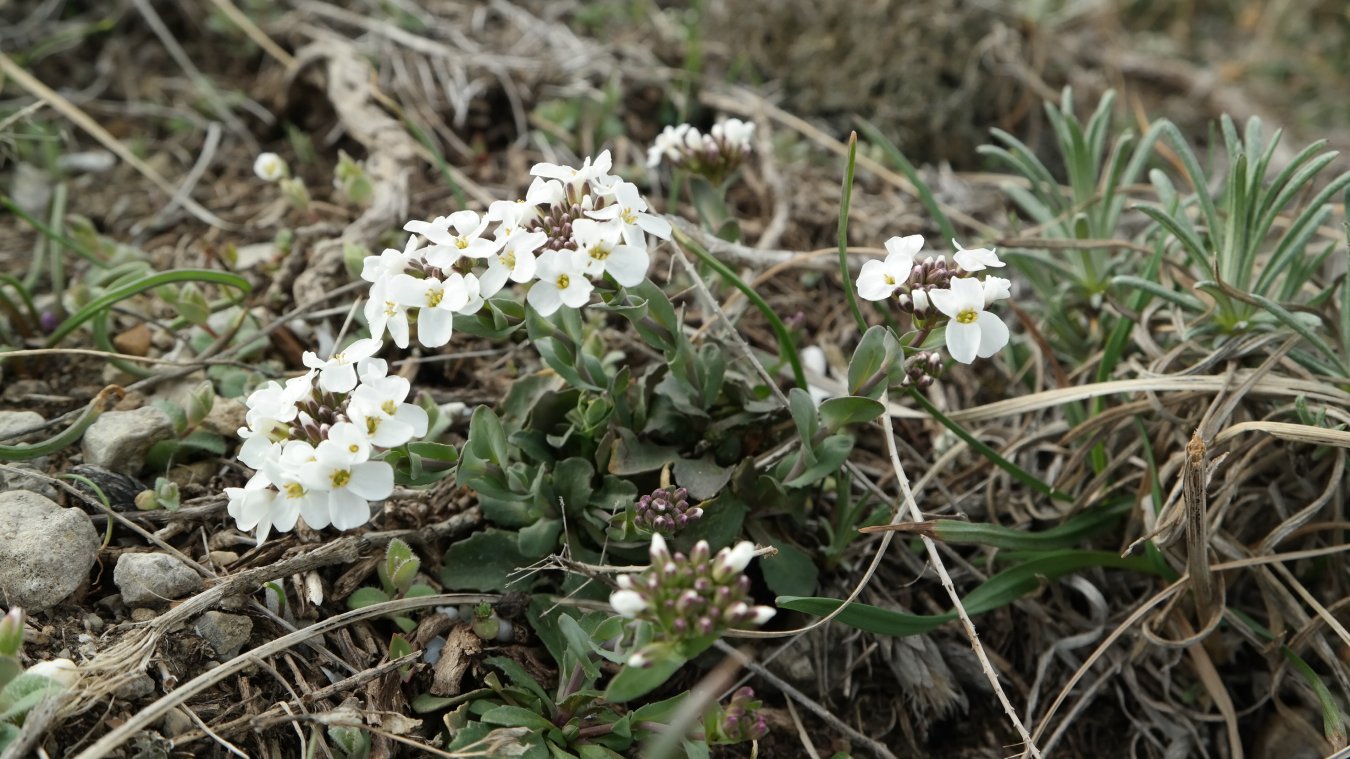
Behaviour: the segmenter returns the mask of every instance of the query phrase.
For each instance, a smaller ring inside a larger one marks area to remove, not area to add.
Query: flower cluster
[[[540,162],[530,171],[535,178],[524,199],[494,201],[483,215],[468,209],[429,220],[410,220],[403,229],[412,233],[402,250],[390,249],[364,259],[362,278],[373,285],[365,312],[373,338],[387,333],[401,349],[409,346],[411,320],[416,322],[418,343],[432,349],[450,342],[454,315],[472,315],[509,283],[530,284],[526,301],[545,317],[562,307],[579,308],[589,302],[595,282],[608,274],[621,286],[635,286],[645,279],[649,264],[646,235],[670,239],[670,223],[650,213],[636,186],[609,173],[613,163],[607,150],[593,161],[588,157],[580,168]]]
[[[634,505],[634,521],[637,526],[655,533],[670,535],[681,530],[702,516],[703,510],[695,505],[691,507],[688,501],[688,491],[684,488],[660,488],[647,495],[642,496]]]
[[[752,150],[752,138],[755,126],[753,122],[745,122],[734,118],[716,123],[707,134],[703,134],[696,128],[688,124],[666,127],[648,150],[648,166],[655,167],[664,162],[672,166],[704,177],[714,184],[720,184],[741,165]]]
[[[730,744],[762,739],[768,732],[768,725],[761,710],[762,702],[754,697],[754,690],[750,687],[746,686],[736,690],[727,706],[721,712],[720,717],[708,732],[711,742]]]
[[[381,347],[379,340],[363,338],[325,361],[308,351],[302,357],[310,372],[287,380],[284,385],[272,381],[254,391],[247,400],[246,426],[238,431],[244,441],[237,458],[256,472],[243,488],[226,488],[229,513],[242,530],[256,530],[260,544],[272,530],[290,531],[301,516],[311,528],[354,529],[370,520],[370,502],[385,499],[393,492],[393,467],[378,456],[427,433],[428,415],[421,407],[406,402],[411,386],[406,378],[389,375],[386,361],[374,357]]]
[[[775,615],[775,609],[765,606],[754,606],[749,603],[749,579],[742,573],[754,555],[754,545],[746,540],[712,555],[707,541],[699,541],[687,557],[680,553],[671,554],[661,534],[652,535],[650,550],[650,566],[640,574],[618,576],[619,589],[610,596],[610,605],[623,617],[650,622],[658,630],[658,636],[671,641],[711,639],[730,627],[746,625],[762,625]]]
[[[900,307],[913,315],[916,326],[926,333],[945,323],[945,344],[954,359],[969,364],[977,357],[988,358],[1003,348],[1009,340],[1009,329],[996,315],[986,310],[993,302],[1010,297],[1010,280],[991,275],[976,279],[979,272],[1005,265],[991,249],[965,249],[953,240],[957,251],[950,266],[943,255],[915,262],[925,240],[919,235],[892,238],[884,244],[888,254],[884,260],[867,261],[863,266],[856,282],[858,294],[866,300],[880,301],[895,297]]]

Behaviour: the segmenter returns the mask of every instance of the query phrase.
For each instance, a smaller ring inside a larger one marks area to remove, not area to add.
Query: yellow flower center
[[[624,222],[628,224],[636,224],[636,213],[630,209],[623,209],[621,216]]]
[[[350,470],[335,470],[331,476],[331,481],[334,488],[341,488],[347,485],[351,478]]]
[[[394,317],[397,313],[396,304],[392,301],[385,301],[385,307],[384,314],[388,317]]]
[[[978,313],[975,309],[967,308],[967,309],[960,311],[955,318],[958,323],[965,324],[970,324],[976,322],[978,318]]]
[[[380,418],[373,416],[368,416],[366,420],[367,434],[371,435],[375,434],[380,423]]]
[[[458,237],[455,241],[456,247],[460,249],[465,249],[470,245],[467,239],[463,237]]]
[[[306,494],[306,490],[298,483],[292,482],[284,486],[284,493],[287,498],[293,499],[302,497]]]
[[[896,283],[895,278],[888,274],[883,275],[884,282],[888,285],[895,285]]]
[[[612,249],[603,244],[597,244],[590,247],[589,254],[592,259],[599,261],[604,261],[610,256]]]
[[[568,288],[570,284],[570,277],[566,274],[560,274],[556,280],[556,285],[559,290],[564,290]]]
[[[353,443],[349,445],[349,452],[353,453],[357,453],[361,450],[358,444]]]
[[[504,266],[509,269],[514,269],[516,265],[516,259],[513,251],[508,250],[503,252],[500,258],[501,261]]]
[[[426,300],[427,306],[433,308],[437,307],[444,297],[444,289],[435,288],[427,291],[426,296]]]
[[[381,410],[386,414],[392,416],[394,415],[397,409],[397,404],[391,400],[386,400],[381,405]]]

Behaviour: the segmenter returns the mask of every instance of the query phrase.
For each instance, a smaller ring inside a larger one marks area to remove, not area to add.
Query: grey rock
[[[167,414],[155,406],[145,406],[131,411],[110,411],[101,415],[85,433],[83,439],[83,450],[85,463],[120,473],[135,474],[144,467],[146,454],[155,443],[170,439],[174,434],[172,423]]]
[[[152,694],[155,689],[155,682],[149,675],[143,672],[138,672],[131,679],[117,687],[113,692],[116,697],[129,701],[141,699]]]
[[[253,628],[253,622],[249,617],[216,611],[207,611],[196,621],[195,630],[206,641],[222,660],[233,658],[247,642]]]
[[[127,553],[119,558],[114,571],[114,582],[121,594],[123,602],[129,606],[158,606],[198,590],[202,587],[202,579],[194,570],[176,557],[159,553]]]
[[[32,411],[0,411],[0,443],[6,443],[33,442],[43,436],[40,432],[15,438],[15,434],[44,425],[45,419],[39,414]]]
[[[39,494],[54,501],[59,497],[57,487],[46,478],[47,457],[46,456],[24,462],[14,462],[7,465],[12,469],[23,470],[22,472],[8,471],[0,472],[0,491],[27,491]],[[27,475],[23,472],[33,472]]]
[[[85,581],[96,559],[100,543],[99,535],[87,514],[79,509],[62,507],[50,499],[30,491],[12,490],[0,494],[0,596],[6,603],[33,611],[45,610],[63,601]]]

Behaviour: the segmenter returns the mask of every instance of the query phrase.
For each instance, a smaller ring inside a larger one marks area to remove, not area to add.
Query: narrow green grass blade
[[[848,241],[847,232],[856,165],[857,135],[855,131],[850,135],[847,158],[841,193],[837,238],[839,263],[844,291],[860,335],[867,331],[868,326],[859,306],[855,292],[855,287],[847,261]],[[806,384],[799,374],[798,383],[799,387],[805,388]]]
[[[83,258],[100,268],[106,268],[108,263],[82,245],[62,235],[47,225],[28,214],[20,208],[6,195],[0,195],[0,206],[13,213],[50,240],[54,241],[74,251]]]
[[[910,181],[918,191],[920,201],[938,225],[945,239],[949,241],[956,238],[955,229],[928,186],[922,179],[913,165],[896,145],[892,142],[874,125],[866,119],[858,118],[857,123],[869,141],[879,146],[888,158]]]
[[[1040,588],[1045,580],[1054,580],[1065,575],[1091,568],[1117,568],[1144,574],[1157,575],[1159,571],[1149,557],[1122,557],[1113,552],[1068,550],[1047,552],[997,574],[970,592],[961,602],[968,613],[974,616],[1005,606]],[[844,624],[869,632],[900,637],[926,633],[958,617],[955,611],[932,615],[917,615],[889,610],[866,604],[853,603],[844,609],[836,619]],[[776,599],[776,605],[781,608],[822,616],[830,614],[844,602],[833,598],[781,596]]]
[[[1133,505],[1130,501],[1121,500],[1111,504],[1089,508],[1052,528],[1034,532],[1002,526],[997,524],[970,522],[958,519],[940,519],[931,523],[933,537],[949,544],[962,545],[980,545],[1019,551],[1046,551],[1072,548],[1085,539],[1099,533],[1117,522],[1129,513]]]
[[[122,300],[166,284],[187,281],[205,282],[233,288],[244,294],[251,292],[251,286],[247,280],[236,275],[213,270],[183,269],[160,273],[115,289],[87,304],[60,324],[48,338],[47,347],[55,347],[72,332],[99,312]]]
[[[959,424],[945,415],[922,394],[911,387],[909,391],[910,396],[932,416],[987,459],[1019,481],[1041,494],[1060,500],[1073,501],[1072,496],[1056,489],[1004,458],[990,447],[973,436]]]
[[[691,238],[676,227],[673,229],[675,242],[692,253],[701,261],[718,273],[722,278],[742,292],[766,318],[779,343],[780,349],[791,367],[796,385],[806,389],[807,383],[797,350],[791,334],[770,305],[732,270]]]

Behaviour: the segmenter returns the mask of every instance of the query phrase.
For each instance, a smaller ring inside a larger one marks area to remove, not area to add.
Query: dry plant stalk
[[[1183,492],[1185,519],[1188,569],[1191,579],[1198,619],[1203,623],[1211,618],[1217,600],[1215,584],[1208,561],[1208,536],[1206,518],[1207,503],[1206,488],[1208,461],[1207,448],[1197,428],[1187,445],[1187,455],[1183,476]]]

